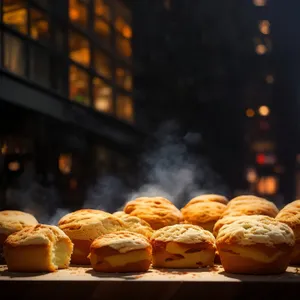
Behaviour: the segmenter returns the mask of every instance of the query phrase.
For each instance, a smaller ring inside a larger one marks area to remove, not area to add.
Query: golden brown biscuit
[[[133,216],[132,216],[121,211],[117,211],[119,212],[115,212],[113,215],[118,217],[124,222],[126,226],[126,230],[138,233],[143,235],[147,237],[148,238],[150,238],[153,233],[153,230],[149,224],[145,221],[137,217]]]
[[[70,213],[61,218],[58,224],[59,228],[63,230],[71,239],[74,245],[74,251],[72,255],[72,263],[82,265],[91,263],[87,257],[89,253],[91,243],[97,238],[101,235],[125,229],[126,227],[124,223],[118,218],[106,212],[100,210],[86,209],[83,209]]]
[[[104,235],[98,238],[92,243],[89,256],[93,270],[101,272],[145,272],[150,268],[152,249],[150,244],[146,237],[137,233],[126,231],[120,231]]]
[[[3,211],[0,211],[0,264],[5,263],[3,255],[3,246],[4,242],[9,235],[22,229],[26,226],[29,226],[38,224],[38,222],[33,215],[21,211],[11,210],[7,210]]]
[[[39,224],[34,226],[28,226],[17,232],[9,235],[4,244],[4,253],[7,265],[9,271],[18,272],[51,272],[59,269],[68,268],[73,249],[73,245],[69,237],[61,230],[55,226]]]
[[[222,226],[226,224],[229,224],[236,220],[244,217],[244,215],[242,216],[226,216],[218,220],[215,224],[213,229],[213,233],[216,238],[217,236],[219,231]]]
[[[276,217],[277,220],[288,225],[290,227],[291,227],[294,233],[295,237],[295,244],[292,255],[291,264],[298,265],[300,264],[300,200],[297,200],[292,202],[287,205],[280,211]]]
[[[222,264],[226,272],[246,274],[272,274],[281,273],[285,271],[290,261],[293,248],[295,241],[294,235],[292,229],[287,225],[267,216],[244,216],[228,224],[223,225],[220,229],[216,241],[217,249],[219,253]]]
[[[211,233],[197,226],[189,224],[176,224],[178,225],[168,226],[157,230],[152,236],[150,241],[151,241],[153,252],[153,267],[172,268],[196,268],[210,266],[214,265],[215,249],[215,238]]]
[[[228,200],[225,196],[214,194],[205,194],[198,196],[190,200],[190,201],[184,206],[187,207],[193,204],[200,202],[216,202],[227,205],[228,201]]]
[[[133,216],[136,216],[144,220],[149,223],[152,228],[156,230],[165,226],[177,224],[183,220],[181,212],[174,206],[172,202],[164,198],[160,197],[143,197],[130,201],[125,205],[124,212]]]
[[[213,228],[216,222],[222,215],[226,208],[226,205],[216,202],[197,202],[191,205],[188,204],[181,209],[185,222],[203,227],[206,230],[213,231]]]
[[[265,215],[274,218],[278,213],[278,209],[274,203],[265,199],[256,197],[248,196],[243,196],[246,198],[241,199],[231,200],[227,206],[227,207],[222,216],[222,217],[229,216],[255,215]]]

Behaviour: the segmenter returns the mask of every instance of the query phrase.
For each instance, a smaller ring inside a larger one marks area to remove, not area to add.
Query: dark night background
[[[207,192],[221,193],[229,197],[245,193],[257,194],[275,202],[279,207],[300,197],[300,163],[298,114],[300,110],[298,82],[299,74],[299,1],[261,0],[138,0],[105,0],[35,1],[1,0],[0,54],[0,208],[19,208],[35,212],[46,220],[70,209],[89,206],[114,211],[130,198],[142,194],[167,196],[180,207],[193,196]]]

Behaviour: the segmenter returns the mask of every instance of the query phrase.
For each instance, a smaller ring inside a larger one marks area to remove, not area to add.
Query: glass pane
[[[27,16],[26,1],[18,0],[4,0],[3,5],[3,22],[7,25],[20,32],[26,34],[27,32]]]
[[[84,0],[69,0],[69,17],[72,23],[78,24],[79,25],[83,27],[87,27],[88,19],[88,10],[87,3],[90,1]]]
[[[96,50],[94,54],[94,67],[97,73],[98,73],[108,78],[111,78],[111,73],[112,75],[111,68],[111,62],[110,58],[100,51]]]
[[[50,63],[48,54],[42,49],[38,47],[31,47],[30,52],[30,70],[29,68],[30,74],[30,79],[31,79],[36,82],[47,87],[51,86],[50,85]]]
[[[31,26],[30,33],[32,38],[43,42],[47,42],[49,39],[49,25],[48,20],[46,15],[38,10],[34,9],[31,9],[30,14],[31,22]]]
[[[102,43],[106,44],[106,46],[110,46],[111,44],[110,38],[111,36],[111,30],[109,24],[104,21],[105,20],[99,19],[95,19],[95,25],[94,23],[95,29],[94,27],[95,32],[99,38],[100,38]]]
[[[132,53],[131,45],[130,40],[129,40],[125,38],[120,35],[117,35],[116,42],[116,46],[118,54],[124,57],[130,57]]]
[[[90,64],[90,48],[89,41],[81,35],[70,30],[69,35],[69,40],[70,58],[76,62],[81,64],[85,66],[89,66]]]
[[[116,81],[118,85],[126,89],[127,90],[131,91],[132,89],[132,75],[130,71],[122,68],[117,68],[116,71]]]
[[[124,120],[128,121],[133,122],[134,118],[134,112],[132,99],[130,97],[122,95],[119,95],[117,99],[117,117]]]
[[[117,17],[115,22],[115,26],[116,28],[125,38],[130,39],[131,39],[132,35],[132,30],[130,26],[125,20],[125,19],[121,17]]]
[[[71,65],[69,69],[69,94],[70,99],[79,103],[89,106],[89,77],[87,73],[73,65]]]
[[[108,7],[107,1],[103,0],[95,0],[95,13],[97,16],[101,16],[107,20],[111,20],[111,14],[109,6]]]
[[[112,113],[113,111],[112,95],[112,91],[111,87],[104,82],[99,78],[94,78],[93,83],[93,84],[94,106],[96,110],[102,111],[108,113]]]
[[[4,57],[4,67],[10,71],[19,75],[24,75],[25,73],[25,60],[26,62],[24,45],[21,39],[7,33],[3,34]]]

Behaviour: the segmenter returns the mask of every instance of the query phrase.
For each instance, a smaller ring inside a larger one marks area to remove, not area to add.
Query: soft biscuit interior
[[[153,258],[153,265],[159,266],[163,266],[173,268],[194,268],[210,266],[214,263],[215,250],[201,246],[190,245],[190,247],[186,244],[183,246],[177,243],[173,242],[168,242],[165,247],[165,249],[159,249],[160,247],[156,248],[154,257]]]
[[[51,256],[51,261],[55,268],[58,269],[67,268],[70,262],[72,250],[69,245],[65,241],[61,240],[57,242],[55,242],[53,243],[51,249],[52,247]]]

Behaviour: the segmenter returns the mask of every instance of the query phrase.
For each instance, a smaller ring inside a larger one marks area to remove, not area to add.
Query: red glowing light
[[[264,164],[265,162],[265,155],[263,154],[257,154],[256,158],[256,162],[259,164]]]

